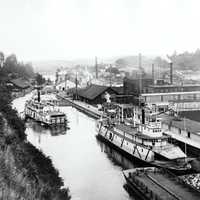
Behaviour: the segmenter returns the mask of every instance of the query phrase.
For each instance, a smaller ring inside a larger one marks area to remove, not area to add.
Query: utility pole
[[[65,92],[67,89],[67,72],[65,75]]]
[[[139,53],[139,92],[141,95],[142,91],[142,64],[141,57],[141,53]]]
[[[112,87],[112,80],[111,79],[112,79],[111,75],[111,71],[112,65],[110,64],[109,72],[110,72],[110,87]]]
[[[155,78],[154,65],[155,64],[152,64],[152,78],[153,84],[154,86]]]
[[[76,97],[75,97],[77,101],[78,97],[78,92],[77,87],[78,83],[77,76],[77,71],[76,74],[75,82],[76,90]]]

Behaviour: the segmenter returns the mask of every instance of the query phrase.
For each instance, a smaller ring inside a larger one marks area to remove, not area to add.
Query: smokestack
[[[142,91],[142,86],[143,88],[142,83],[142,77],[143,79],[142,75],[143,77],[142,70],[142,56],[140,52],[139,54],[139,92],[141,95]]]
[[[38,95],[38,102],[40,102],[40,91],[38,87],[37,91]]]
[[[172,62],[168,63],[170,64],[170,83],[172,86],[173,82],[173,63]]]
[[[153,86],[155,81],[154,70],[154,64],[152,64],[152,74]]]
[[[98,79],[98,68],[97,57],[95,57],[95,69],[96,75],[96,79]]]
[[[144,102],[141,102],[142,112],[142,123],[144,126],[145,122],[145,113]]]

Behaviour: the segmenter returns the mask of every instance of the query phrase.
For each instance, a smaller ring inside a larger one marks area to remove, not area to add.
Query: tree
[[[36,74],[35,78],[37,85],[41,85],[45,83],[46,79],[45,81],[45,77],[44,79],[43,76],[41,74],[37,73]]]
[[[0,52],[0,67],[3,67],[4,60],[5,58],[3,52]]]

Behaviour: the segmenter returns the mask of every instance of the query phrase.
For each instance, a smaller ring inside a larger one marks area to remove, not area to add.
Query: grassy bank
[[[58,172],[54,167],[52,163],[51,159],[46,156],[39,150],[27,141],[25,133],[25,126],[23,121],[17,116],[17,112],[13,110],[10,104],[10,97],[8,92],[5,87],[1,87],[0,90],[0,177],[1,181],[0,188],[0,199],[6,199],[46,200],[66,200],[70,199],[69,189],[63,187],[63,181]]]

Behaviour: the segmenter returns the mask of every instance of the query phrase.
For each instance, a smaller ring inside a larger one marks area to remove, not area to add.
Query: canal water
[[[42,150],[45,154],[51,158],[54,165],[59,171],[60,175],[64,179],[65,186],[69,187],[72,196],[72,200],[126,200],[137,199],[130,196],[124,188],[125,181],[122,173],[122,169],[133,168],[133,163],[108,146],[97,140],[95,136],[97,132],[95,127],[96,121],[82,113],[71,107],[61,107],[60,109],[66,113],[69,121],[69,125],[70,129],[66,131],[51,131],[44,128],[32,121],[30,121],[25,125],[27,126],[26,131],[27,137],[30,142],[38,148]],[[27,96],[19,98],[13,101],[13,107],[17,109],[19,113],[23,111],[25,100],[31,96],[27,94]]]

